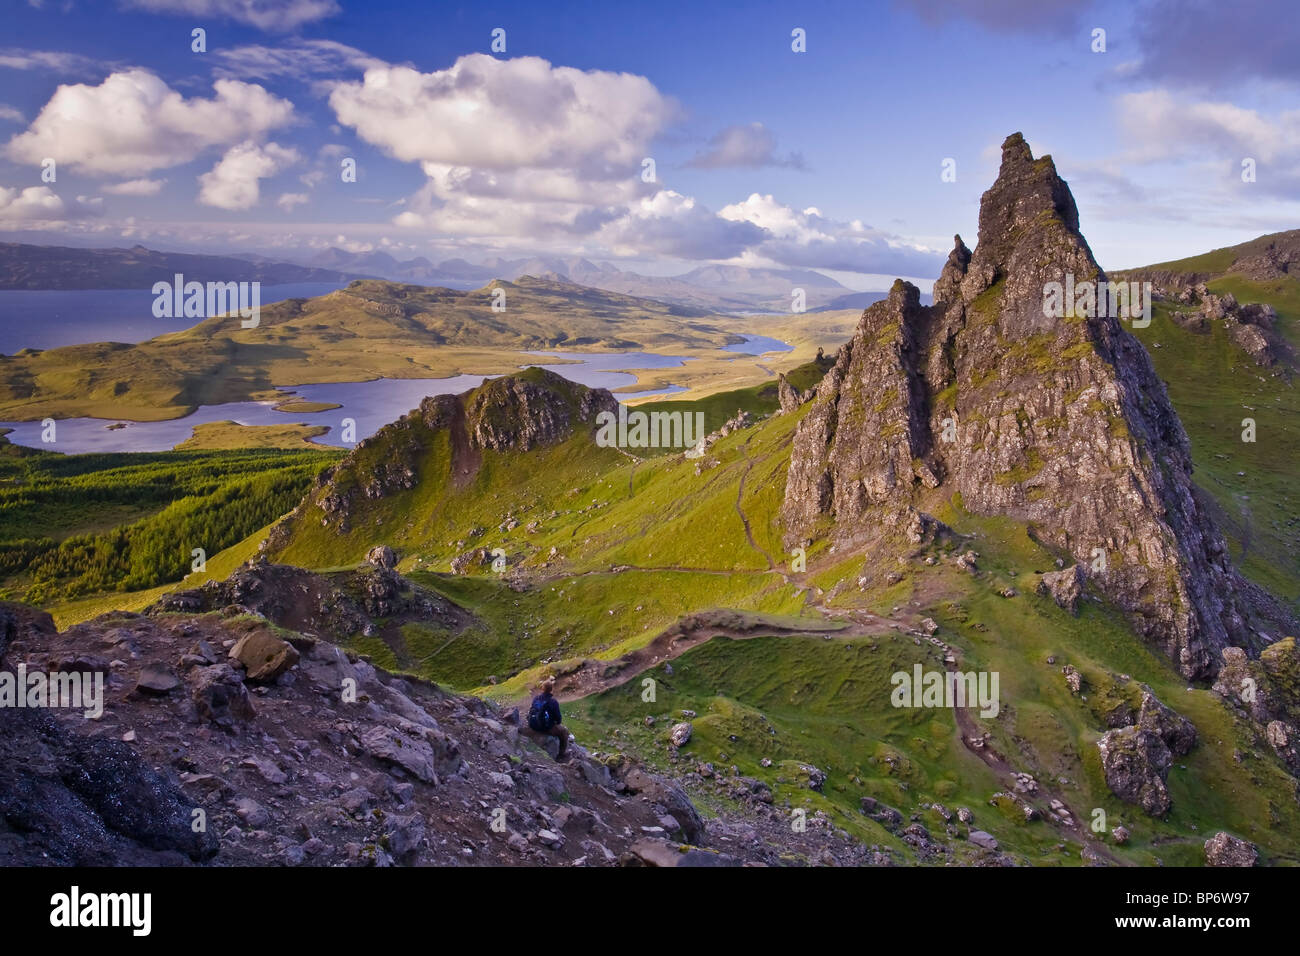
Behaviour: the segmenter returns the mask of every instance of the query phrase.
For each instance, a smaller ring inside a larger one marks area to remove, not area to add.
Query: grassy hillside
[[[293,508],[318,471],[340,454],[328,449],[286,452],[267,449],[242,452],[62,455],[42,452],[20,457],[0,457],[0,571],[4,596],[39,603],[109,592],[138,590],[180,580],[191,571],[193,549],[199,548],[212,557]]]

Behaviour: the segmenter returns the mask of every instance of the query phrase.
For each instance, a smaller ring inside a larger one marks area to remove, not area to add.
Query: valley
[[[258,634],[329,696],[335,667],[352,669],[393,713],[435,712],[463,738],[470,767],[537,765],[536,748],[504,728],[541,679],[552,678],[582,753],[566,784],[607,815],[632,812],[612,795],[646,772],[680,789],[701,827],[673,795],[682,845],[753,846],[766,863],[1190,866],[1208,863],[1208,837],[1242,841],[1267,865],[1300,864],[1295,621],[1300,604],[1293,341],[1300,310],[1290,274],[1233,273],[1238,258],[1216,255],[1216,275],[1151,266],[1158,293],[1151,326],[1130,333],[1113,319],[1076,317],[1040,331],[1036,291],[1055,268],[1096,273],[1067,186],[1017,135],[1004,142],[1002,172],[985,197],[975,251],[957,239],[930,306],[904,281],[864,313],[725,317],[531,277],[466,293],[365,280],[326,296],[268,307],[257,330],[216,319],[133,346],[91,345],[4,358],[2,418],[181,416],[198,405],[269,398],[273,382],[485,375],[501,376],[421,399],[348,449],[308,446],[311,427],[204,423],[175,451],[79,455],[0,444],[0,581],[5,599],[44,608],[50,639],[204,658],[179,645]],[[617,394],[564,378],[565,367],[519,369],[518,351],[646,351],[691,361],[636,371],[638,394],[672,382],[686,391],[638,399],[637,410],[703,415],[707,437],[695,450],[614,447],[597,441],[598,416],[617,407]],[[998,688],[997,707],[898,706],[893,676],[915,670],[979,675]],[[291,681],[263,686],[255,706],[335,718]],[[575,850],[562,839],[486,846],[501,859],[534,862]],[[427,723],[431,759],[467,801],[480,792]],[[793,346],[758,356],[722,350],[750,334]],[[394,750],[355,727],[331,731],[384,761]],[[475,855],[473,814],[437,804]],[[494,786],[532,788],[543,774],[493,771]],[[229,665],[190,660],[187,680]],[[1257,700],[1239,696],[1242,674],[1263,688]],[[500,287],[511,305],[494,317],[489,292]],[[561,783],[523,802],[552,805]],[[338,862],[352,852],[342,844],[317,851]],[[120,707],[138,706],[119,677]],[[395,835],[357,837],[389,848]],[[237,859],[263,859],[241,842]]]

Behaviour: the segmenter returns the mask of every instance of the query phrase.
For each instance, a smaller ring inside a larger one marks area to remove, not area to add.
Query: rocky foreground
[[[104,675],[103,714],[89,720],[80,708],[0,708],[0,865],[632,865],[849,864],[888,861],[824,825],[796,834],[781,814],[758,803],[750,814],[704,820],[681,787],[618,755],[594,755],[577,746],[562,764],[512,715],[483,700],[451,694],[428,682],[388,673],[327,641],[285,630],[237,605],[213,613],[114,613],[59,633],[48,615],[27,606],[0,604],[0,669]]]

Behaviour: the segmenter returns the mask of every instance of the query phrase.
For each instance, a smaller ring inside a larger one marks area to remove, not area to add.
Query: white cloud
[[[166,182],[165,179],[154,179],[142,178],[103,186],[103,192],[113,195],[134,196],[155,196]]]
[[[688,162],[688,166],[707,169],[749,167],[781,166],[804,169],[804,161],[801,155],[793,153],[783,158],[776,155],[776,138],[760,121],[749,124],[727,127],[711,139],[708,149],[701,152]]]
[[[1126,159],[1133,162],[1154,162],[1185,158],[1203,158],[1207,149],[1223,154],[1250,155],[1267,162],[1296,153],[1300,148],[1300,109],[1282,113],[1274,120],[1255,111],[1224,102],[1181,100],[1162,89],[1122,95],[1117,101],[1119,121],[1125,132],[1123,141],[1131,146]]]
[[[276,204],[286,212],[291,212],[294,207],[298,205],[305,204],[309,201],[309,196],[304,193],[284,193],[276,200]]]
[[[693,198],[666,189],[632,204],[625,214],[604,224],[595,238],[621,257],[651,254],[687,259],[730,259],[741,255],[749,248],[766,237],[762,228],[750,223],[724,219],[714,214]]]
[[[641,162],[651,140],[676,115],[676,105],[643,76],[557,67],[535,56],[502,61],[480,53],[461,57],[450,68],[426,74],[402,65],[368,69],[361,81],[337,84],[329,100],[340,122],[355,129],[360,137],[400,160],[419,163],[429,181],[395,222],[399,225],[477,236],[536,236],[558,232],[588,234],[626,210],[627,205],[654,188],[640,182]]]
[[[202,204],[229,210],[241,210],[253,207],[259,201],[259,181],[275,174],[285,167],[299,159],[298,152],[271,142],[262,147],[250,140],[229,149],[211,171],[198,176],[201,187],[198,200]]]
[[[767,237],[752,250],[753,255],[781,265],[875,274],[914,276],[937,275],[943,261],[942,253],[863,224],[860,220],[842,222],[825,218],[815,206],[797,210],[778,202],[773,196],[753,193],[744,201],[726,206],[717,213],[722,219],[749,223],[764,230]]]
[[[341,11],[336,0],[122,0],[122,6],[158,13],[226,18],[251,25],[265,31],[290,31],[302,25],[332,16]]]
[[[0,67],[19,70],[32,70],[41,69],[64,73],[83,73],[100,68],[101,62],[93,58],[80,54],[61,51],[47,51],[27,50],[19,48],[0,49]]]
[[[16,122],[20,123],[25,122],[25,117],[22,112],[15,108],[6,104],[0,104],[0,120]]]
[[[79,196],[74,203],[68,203],[47,186],[29,186],[23,189],[0,187],[0,222],[9,225],[20,223],[59,222],[72,218],[98,214],[102,201]]]
[[[98,87],[81,84],[60,85],[27,131],[14,137],[5,149],[8,156],[18,162],[38,164],[46,157],[93,175],[137,175],[191,161],[206,149],[257,137],[292,120],[293,104],[273,95],[259,85],[224,79],[214,82],[215,98],[185,98],[148,70],[134,69],[110,75]]]
[[[1117,117],[1125,146],[1115,160],[1129,166],[1165,166],[1163,183],[1168,183],[1169,167],[1187,167],[1181,188],[1201,193],[1198,203],[1208,204],[1216,197],[1238,207],[1250,194],[1242,194],[1241,162],[1249,157],[1256,163],[1256,182],[1248,184],[1249,190],[1294,199],[1300,198],[1300,109],[1280,112],[1273,116],[1225,102],[1183,99],[1161,89],[1123,95],[1117,99]]]
[[[306,81],[318,76],[336,78],[346,70],[358,71],[388,65],[381,60],[340,42],[322,39],[291,40],[274,47],[256,44],[226,49],[215,50],[213,54],[220,64],[217,68],[218,75],[239,79],[254,80],[287,77]]]
[[[369,69],[361,82],[338,84],[329,99],[341,123],[355,128],[361,137],[402,160],[499,170],[527,168],[565,170],[610,178],[637,174],[647,141],[674,115],[674,105],[643,76],[559,67],[534,56],[501,61],[483,53],[463,56],[447,69],[425,74],[403,65]]]

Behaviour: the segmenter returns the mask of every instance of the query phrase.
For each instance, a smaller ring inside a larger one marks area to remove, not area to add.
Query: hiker
[[[565,758],[569,737],[568,731],[561,723],[562,716],[558,701],[553,696],[554,682],[548,679],[542,683],[540,694],[533,699],[528,716],[528,724],[531,729],[539,733],[556,737],[559,741],[559,752],[556,759],[561,761]]]

